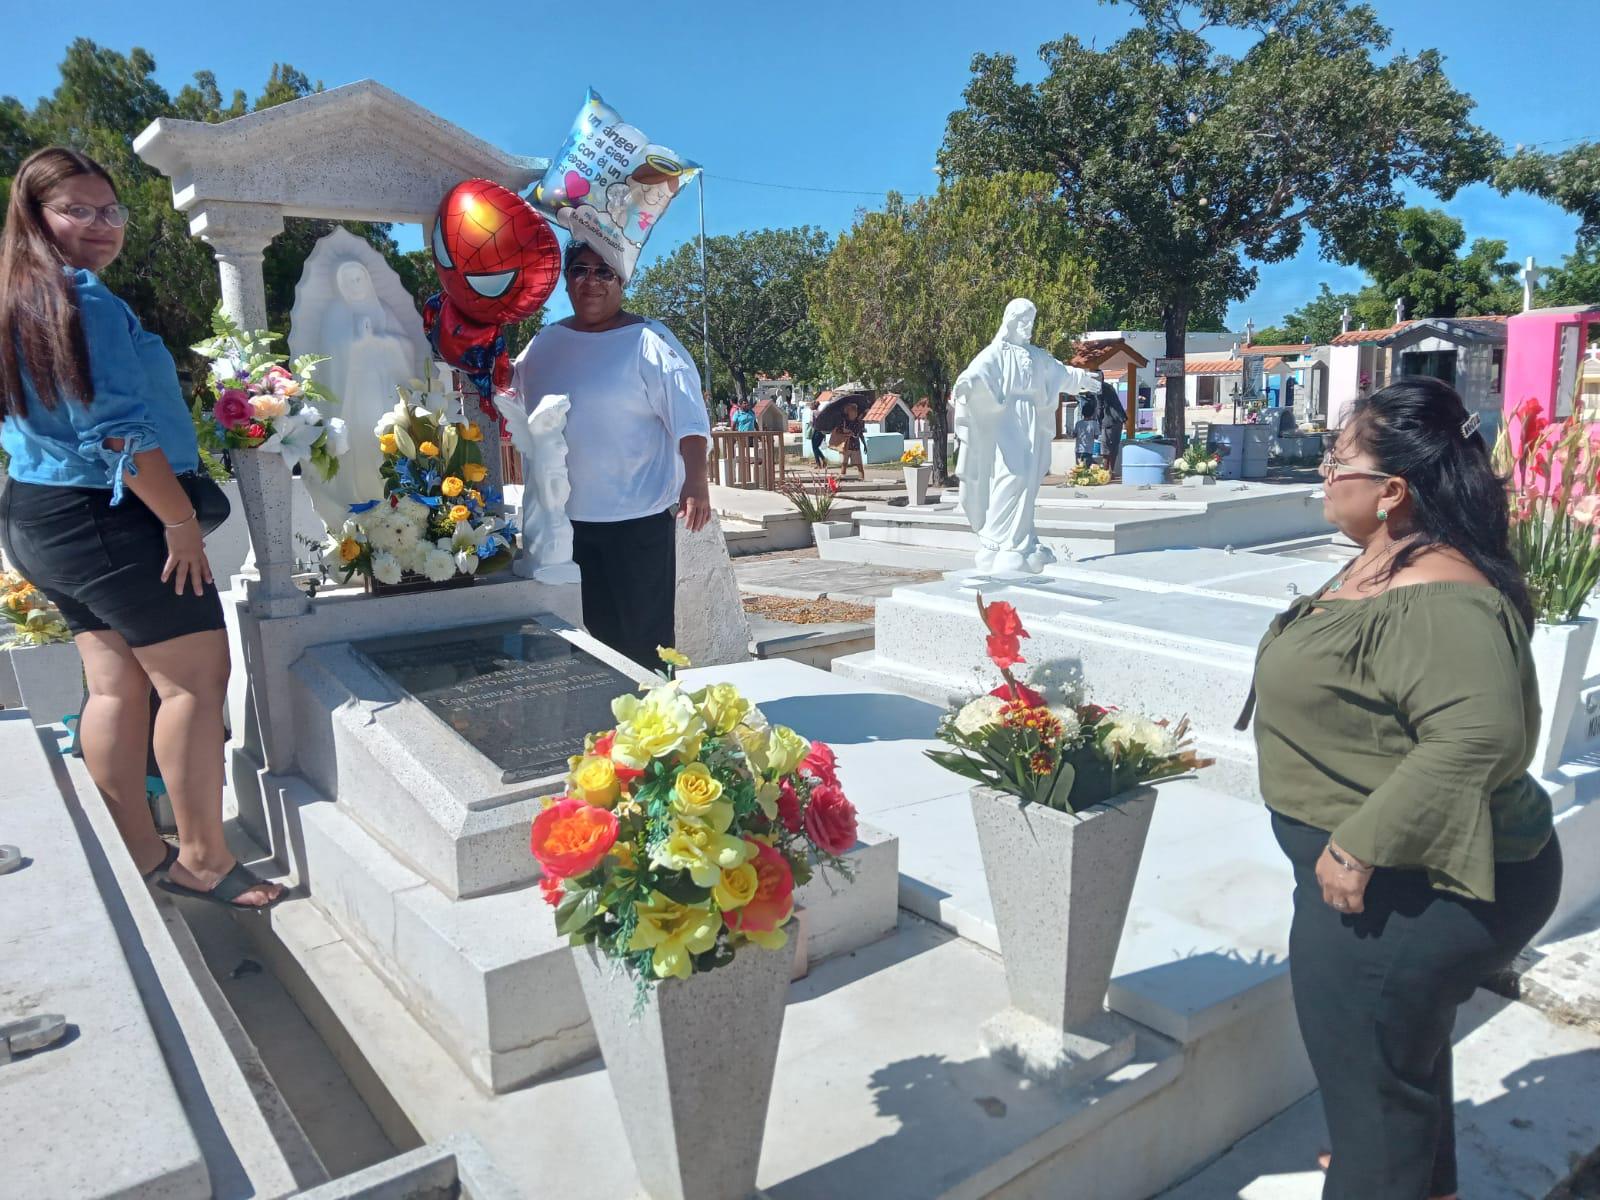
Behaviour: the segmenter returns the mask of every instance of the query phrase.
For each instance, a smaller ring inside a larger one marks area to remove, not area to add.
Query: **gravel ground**
[[[773,620],[802,625],[841,622],[871,622],[874,617],[873,607],[830,600],[803,600],[770,596],[747,595],[742,598],[745,611]]]

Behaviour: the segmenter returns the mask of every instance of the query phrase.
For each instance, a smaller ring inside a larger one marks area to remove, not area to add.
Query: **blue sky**
[[[705,165],[708,232],[809,224],[839,232],[890,188],[912,193],[932,189],[934,160],[948,113],[959,106],[973,51],[1013,52],[1030,77],[1038,75],[1037,46],[1067,32],[1105,45],[1131,24],[1129,9],[1080,0],[974,4],[969,0],[813,0],[802,5],[720,1],[594,4],[566,20],[557,6],[522,4],[279,2],[237,7],[238,27],[222,5],[203,11],[188,0],[91,0],[52,6],[6,0],[8,44],[0,74],[0,91],[30,102],[54,89],[62,51],[78,35],[122,51],[141,45],[156,57],[159,79],[174,92],[199,69],[213,69],[225,96],[238,86],[255,96],[274,61],[286,61],[328,86],[373,77],[515,154],[555,154],[590,84],[648,136]],[[1592,75],[1593,0],[1453,0],[1446,8],[1419,0],[1379,0],[1376,6],[1400,50],[1438,48],[1453,82],[1478,100],[1476,119],[1510,143],[1553,143],[1600,135],[1600,112],[1586,113],[1582,96]],[[1542,201],[1474,186],[1446,205],[1472,236],[1504,238],[1513,257],[1555,262],[1571,249],[1576,221]],[[1359,272],[1318,260],[1313,244],[1294,261],[1263,268],[1256,293],[1230,310],[1231,326],[1272,324],[1327,282],[1337,290],[1359,284]],[[696,234],[695,196],[687,192],[663,220],[646,249],[647,260]]]

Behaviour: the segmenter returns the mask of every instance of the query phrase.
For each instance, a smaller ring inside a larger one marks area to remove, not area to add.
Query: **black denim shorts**
[[[111,506],[109,489],[31,484],[12,479],[0,491],[0,537],[11,565],[59,608],[72,633],[114,631],[132,647],[152,646],[188,634],[225,628],[220,595],[213,583],[196,595],[188,583],[182,596],[160,577],[169,553],[161,521],[130,491],[118,506]]]

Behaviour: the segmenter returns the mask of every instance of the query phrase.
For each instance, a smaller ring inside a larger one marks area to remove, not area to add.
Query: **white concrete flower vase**
[[[252,583],[250,591],[252,606],[265,615],[288,615],[305,609],[305,598],[292,581],[295,560],[292,517],[293,479],[282,455],[257,449],[230,450],[230,458],[238,486],[238,495],[248,529],[259,580]]]
[[[593,945],[573,949],[579,978],[640,1179],[650,1200],[746,1200],[755,1194],[763,1136],[794,953],[747,946],[725,967],[681,980],[667,980],[653,987],[642,1014],[634,1019],[636,980]]]
[[[60,722],[64,717],[81,713],[85,689],[81,660],[76,644],[68,642],[39,645],[11,644],[0,653],[0,702],[26,708],[33,725],[47,725]]]
[[[1555,770],[1562,760],[1569,737],[1590,654],[1596,637],[1596,619],[1584,617],[1576,621],[1559,624],[1537,623],[1530,638],[1530,648],[1537,675],[1541,708],[1540,732],[1531,765],[1534,775],[1545,775]]]
[[[1154,808],[1155,791],[1148,787],[1135,788],[1077,815],[1059,811],[985,787],[971,789],[971,802],[1012,1005],[985,1024],[981,1040],[986,1051],[1033,1079],[1062,1087],[1115,1070],[1133,1056],[1136,1026],[1104,1010],[1104,1001]]]
[[[927,489],[932,477],[933,470],[931,465],[926,464],[918,466],[904,466],[903,471],[909,506],[917,507],[923,506],[928,502],[926,497]]]

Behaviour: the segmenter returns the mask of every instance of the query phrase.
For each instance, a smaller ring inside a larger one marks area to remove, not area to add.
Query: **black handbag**
[[[204,534],[210,534],[226,521],[231,512],[231,505],[226,495],[217,483],[208,476],[196,473],[186,473],[178,476],[179,480],[191,501],[198,522]]]

